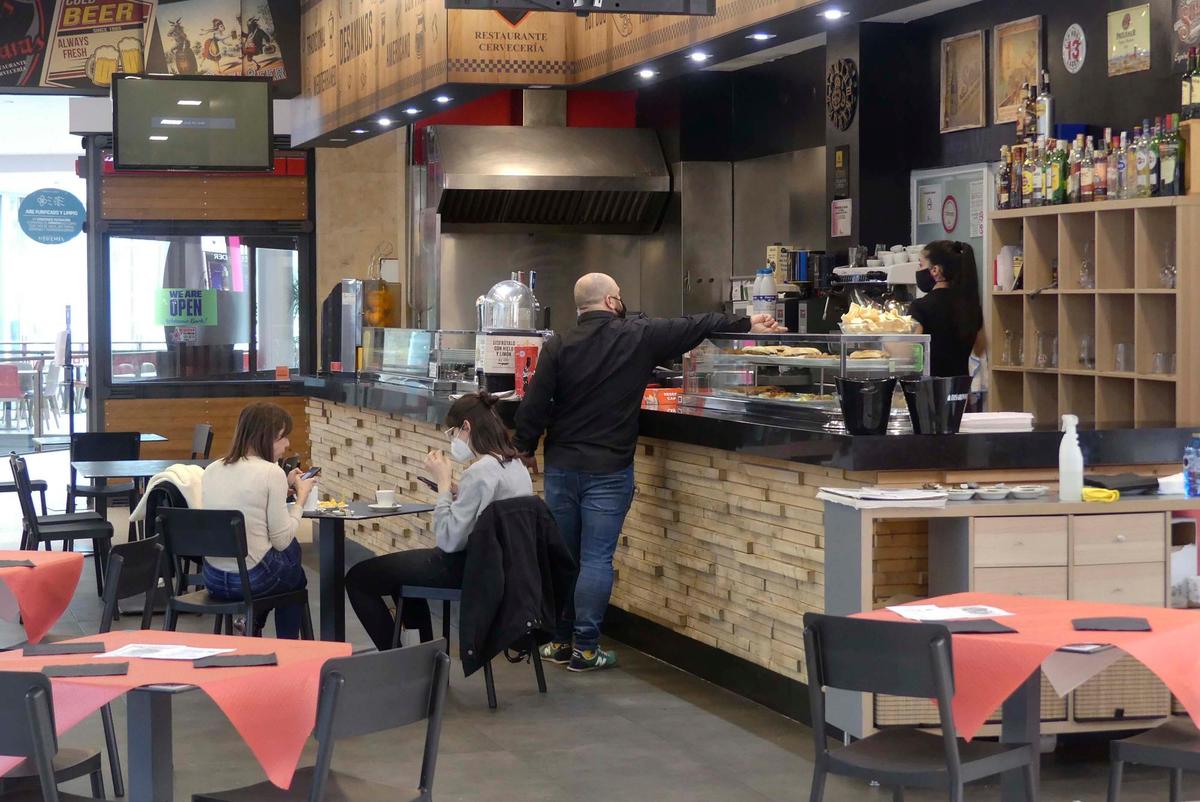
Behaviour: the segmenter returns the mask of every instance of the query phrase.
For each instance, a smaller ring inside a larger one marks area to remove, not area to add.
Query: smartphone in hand
[[[319,467],[312,467],[300,475],[302,479],[307,479],[312,478],[320,474],[322,469]]]
[[[435,493],[439,492],[439,487],[437,483],[427,478],[422,476],[418,476],[417,479],[431,489]]]

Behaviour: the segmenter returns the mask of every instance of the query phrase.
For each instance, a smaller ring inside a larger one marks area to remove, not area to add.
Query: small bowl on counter
[[[971,488],[962,488],[952,487],[946,489],[949,501],[967,501],[972,499],[976,495],[976,490]]]
[[[1021,485],[1011,488],[1011,494],[1014,499],[1028,500],[1034,500],[1042,498],[1048,491],[1048,487],[1041,485]]]
[[[978,488],[975,492],[977,497],[982,500],[995,501],[1007,499],[1012,489],[1003,485],[995,485],[993,486],[987,486]]]

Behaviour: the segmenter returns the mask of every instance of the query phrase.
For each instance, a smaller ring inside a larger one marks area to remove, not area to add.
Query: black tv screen
[[[114,147],[114,166],[118,169],[238,170],[245,171],[272,169],[272,141],[271,84],[269,78],[230,78],[179,76],[119,76],[113,79]]]

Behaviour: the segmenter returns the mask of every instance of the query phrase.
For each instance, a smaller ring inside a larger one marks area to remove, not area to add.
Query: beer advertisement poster
[[[1173,59],[1175,64],[1181,66],[1187,63],[1189,48],[1200,45],[1200,0],[1175,0],[1174,6],[1173,33]]]
[[[293,97],[296,91],[289,91],[291,83],[298,85],[298,20],[288,20],[279,0],[160,0],[146,52],[147,71],[180,75],[243,76],[269,76],[275,81],[277,97]]]
[[[53,14],[54,0],[0,0],[0,87],[13,87],[36,86],[40,77]]]
[[[54,21],[42,84],[48,86],[107,92],[116,72],[138,73],[145,71],[143,57],[145,31],[153,21],[155,6],[154,0],[60,0]]]

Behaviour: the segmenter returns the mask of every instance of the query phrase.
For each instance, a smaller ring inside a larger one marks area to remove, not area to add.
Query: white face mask
[[[451,441],[450,454],[455,461],[462,463],[467,463],[474,459],[475,455],[468,443],[460,438],[456,437]]]

